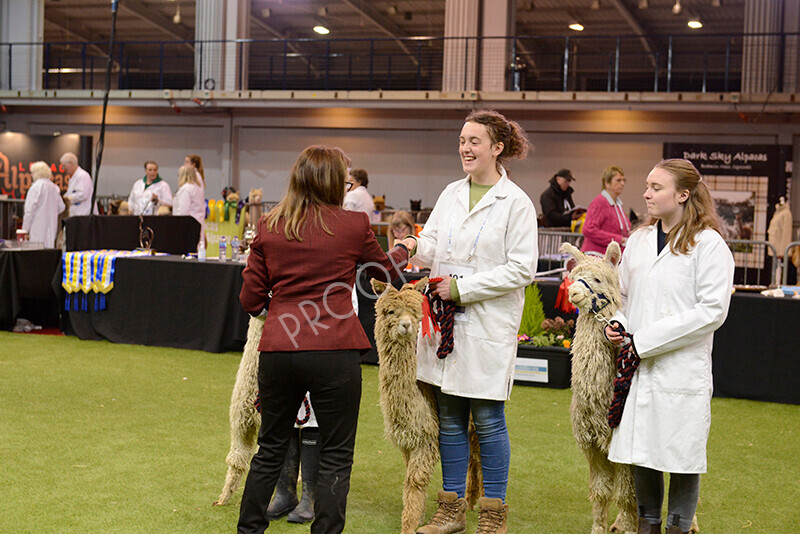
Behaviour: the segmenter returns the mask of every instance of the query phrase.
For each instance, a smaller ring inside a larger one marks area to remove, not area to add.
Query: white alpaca
[[[247,472],[251,460],[257,449],[257,439],[262,417],[254,405],[259,390],[257,377],[260,352],[258,346],[262,335],[265,317],[261,317],[250,317],[247,338],[232,394],[229,415],[231,434],[231,447],[226,459],[228,466],[225,483],[221,493],[214,505],[223,505],[227,503],[240,484],[242,476]]]
[[[380,296],[376,303],[375,339],[379,357],[379,381],[380,405],[384,418],[385,437],[401,450],[406,466],[403,495],[403,509],[401,519],[401,534],[413,534],[423,519],[428,485],[432,474],[439,462],[438,436],[439,430],[436,401],[431,385],[417,381],[417,367],[416,342],[422,314],[423,291],[427,284],[427,277],[414,284],[406,284],[399,290],[375,279],[371,281],[374,292]],[[479,448],[474,426],[470,423],[470,454],[466,498],[471,509],[477,501],[482,487]]]
[[[606,323],[598,318],[610,319],[621,306],[621,298],[617,268],[621,255],[620,246],[614,241],[608,247],[604,258],[584,254],[569,243],[562,244],[561,251],[572,255],[577,263],[570,273],[569,299],[580,311],[576,324],[576,330],[572,347],[572,399],[570,410],[574,438],[589,462],[589,498],[593,507],[593,523],[591,534],[605,534],[608,530],[608,506],[613,499],[620,510],[611,528],[612,532],[633,532],[637,531],[638,517],[632,473],[628,465],[614,463],[607,459],[612,434],[607,418],[613,395],[613,381],[616,376],[616,358],[619,350],[608,341],[603,332]],[[691,532],[699,532],[695,515]]]
[[[620,512],[610,530],[632,532],[637,530],[638,519],[632,475],[629,466],[613,463],[607,458],[612,433],[607,421],[608,412],[613,396],[613,380],[616,375],[616,363],[617,349],[607,341],[603,333],[604,325],[596,317],[610,318],[619,308],[621,301],[617,267],[621,254],[618,243],[611,242],[604,258],[585,255],[572,245],[564,243],[560,249],[572,255],[578,263],[570,273],[569,299],[580,311],[576,324],[576,330],[572,347],[572,400],[570,410],[574,438],[589,462],[589,498],[593,507],[592,534],[605,534],[608,530],[608,509],[611,501],[615,499]]]

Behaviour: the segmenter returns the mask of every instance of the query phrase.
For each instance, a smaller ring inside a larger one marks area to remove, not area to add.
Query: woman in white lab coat
[[[664,491],[663,472],[670,472],[667,534],[688,533],[696,510],[700,477],[706,470],[706,448],[710,427],[710,404],[713,386],[711,353],[714,333],[726,319],[730,301],[734,268],[732,254],[719,233],[716,212],[708,189],[696,168],[686,160],[672,159],[659,162],[647,177],[645,196],[649,217],[647,224],[630,236],[620,266],[620,278],[623,301],[622,311],[615,318],[633,337],[633,345],[641,360],[633,377],[619,426],[613,432],[609,457],[614,462],[632,464],[638,505],[640,510],[639,533],[661,533],[661,511]],[[606,327],[606,336],[617,345],[622,341],[618,333]]]
[[[30,165],[30,169],[33,180],[33,184],[26,194],[22,229],[28,232],[30,241],[42,242],[47,249],[54,247],[58,229],[58,215],[66,209],[64,204],[59,187],[52,182],[52,173],[49,165],[43,161],[38,161]]]
[[[471,411],[480,441],[485,496],[480,502],[479,525],[505,528],[508,508],[505,504],[510,448],[503,404],[510,394],[525,287],[531,283],[536,270],[538,252],[536,212],[530,198],[509,179],[501,163],[508,159],[524,157],[530,147],[525,133],[518,124],[493,111],[474,111],[468,115],[459,138],[459,152],[466,177],[448,185],[439,198],[419,237],[413,264],[431,268],[431,278],[442,277],[432,291],[445,300],[453,300],[460,306],[455,317],[453,352],[441,360],[437,356],[438,339],[420,336],[418,344],[418,379],[434,386],[439,410],[443,489],[439,494],[439,507],[429,523],[417,531],[424,534],[459,531],[464,528],[465,493],[468,456],[468,424]]]
[[[205,213],[206,209],[205,205],[204,190],[199,180],[195,168],[189,165],[183,165],[179,170],[178,176],[179,184],[179,189],[177,190],[173,200],[173,215],[186,215],[194,217],[201,224],[200,237],[200,241],[204,241],[205,237]]]

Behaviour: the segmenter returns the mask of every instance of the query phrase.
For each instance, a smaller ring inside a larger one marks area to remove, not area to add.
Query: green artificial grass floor
[[[6,494],[0,501],[0,533],[214,533],[235,532],[241,487],[228,507],[211,507],[224,482],[229,441],[228,406],[240,354],[219,354],[78,340],[73,337],[34,336],[0,332],[0,485]],[[800,533],[799,476],[800,407],[729,399],[713,399],[708,473],[703,476],[698,516],[702,533]],[[570,391],[516,386],[507,407],[512,453],[508,500],[510,533],[589,533],[592,511],[587,499],[588,466],[572,440],[568,411]],[[362,404],[347,519],[347,533],[398,533],[404,468],[399,452],[383,440],[377,389],[377,367],[365,366]],[[308,533],[308,525],[291,525],[282,520],[272,523],[269,533]],[[438,472],[429,489],[428,516],[441,480]],[[476,512],[468,512],[468,532],[475,532]]]

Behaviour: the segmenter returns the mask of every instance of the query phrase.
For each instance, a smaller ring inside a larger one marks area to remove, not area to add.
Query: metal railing
[[[223,64],[232,65],[236,87],[226,90],[442,90],[445,48],[464,50],[463,62],[476,61],[486,64],[501,62],[506,90],[574,91],[729,92],[741,90],[745,37],[768,37],[762,46],[776,50],[781,60],[778,75],[782,78],[787,39],[797,40],[799,33],[772,34],[717,34],[662,36],[538,36],[453,38],[435,37],[367,39],[287,39],[208,41],[125,41],[117,44],[112,54],[112,87],[116,89],[223,89]],[[43,89],[102,89],[108,43],[64,41],[41,43],[0,43],[0,90],[21,88],[31,76],[27,69],[41,56]],[[473,90],[481,86],[480,68],[475,68],[473,78],[464,74],[462,86],[446,90]],[[783,90],[780,78],[776,90]]]
[[[774,287],[777,283],[777,269],[780,264],[775,247],[767,241],[728,239],[724,240],[731,250],[735,261],[734,284],[741,285],[766,285]]]

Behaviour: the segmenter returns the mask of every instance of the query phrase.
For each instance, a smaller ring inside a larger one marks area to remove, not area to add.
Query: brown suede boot
[[[645,518],[639,516],[639,524],[637,534],[660,534],[661,530],[661,523],[653,524],[649,523]]]
[[[683,531],[680,527],[676,525],[672,525],[667,528],[666,533],[667,534],[689,534],[688,530],[687,532]]]
[[[507,526],[508,506],[502,502],[502,499],[481,497],[478,501],[479,513],[478,524],[476,534],[508,534]]]
[[[439,506],[435,513],[427,524],[417,529],[417,534],[461,534],[465,533],[466,523],[465,513],[467,505],[465,498],[458,498],[456,493],[440,490],[438,494],[438,499]]]

